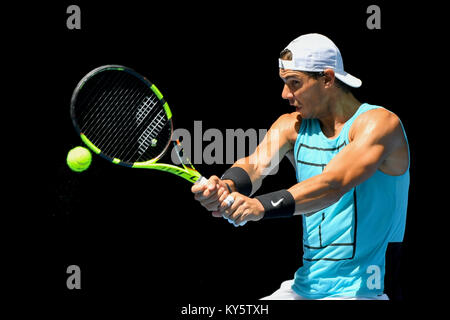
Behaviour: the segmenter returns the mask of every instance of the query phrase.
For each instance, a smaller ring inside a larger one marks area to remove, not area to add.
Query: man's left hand
[[[229,208],[223,201],[219,209],[219,211],[213,212],[213,216],[222,216],[232,221],[237,225],[247,221],[257,221],[263,218],[264,214],[264,208],[262,204],[256,199],[247,197],[237,192],[234,192],[230,194],[234,198],[234,202]]]

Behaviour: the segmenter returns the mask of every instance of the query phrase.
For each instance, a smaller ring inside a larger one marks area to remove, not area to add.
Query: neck
[[[328,137],[332,137],[338,135],[343,126],[356,112],[361,104],[351,93],[346,93],[340,92],[335,98],[331,99],[327,105],[325,114],[323,117],[319,117],[323,133]]]

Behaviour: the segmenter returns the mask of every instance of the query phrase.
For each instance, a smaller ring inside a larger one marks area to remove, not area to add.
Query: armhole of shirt
[[[409,171],[411,163],[410,150],[409,144],[405,129],[401,120],[400,117],[397,116],[399,119],[405,141],[407,146],[408,158],[408,162],[407,171],[406,169],[405,173]]]
[[[350,129],[353,124],[359,116],[368,111],[369,111],[381,108],[397,116],[398,117],[407,146],[408,156],[408,164],[407,168],[403,174],[399,176],[401,176],[409,172],[411,160],[410,157],[410,151],[409,144],[405,129],[401,120],[400,117],[390,110],[387,109],[381,106],[370,105],[368,104],[363,104],[368,106],[369,108],[360,111],[361,108],[357,111],[351,124],[346,128],[344,129],[348,132],[345,132],[345,140],[346,144],[350,143],[349,136]],[[393,176],[396,177],[398,176]]]
[[[297,136],[297,138],[294,145],[293,152],[293,158],[297,181],[299,181],[298,172],[297,160],[298,160],[297,156],[299,143],[301,135],[303,134],[306,129],[308,119],[302,119],[302,120]]]

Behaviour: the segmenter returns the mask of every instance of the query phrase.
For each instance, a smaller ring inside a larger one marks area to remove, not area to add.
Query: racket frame
[[[173,134],[173,128],[172,113],[167,102],[158,88],[146,78],[141,75],[132,69],[121,65],[104,65],[94,69],[85,75],[79,82],[74,90],[71,100],[70,112],[73,125],[76,131],[86,146],[95,153],[111,163],[127,167],[143,169],[151,169],[163,171],[171,173],[181,177],[193,183],[200,182],[202,176],[193,166],[189,159],[185,159],[184,162],[180,154],[181,150],[179,141],[174,142],[175,144],[174,148],[181,163],[183,168],[171,164],[159,163],[157,162],[167,151],[171,141],[173,140],[170,139],[161,153],[151,160],[140,162],[134,162],[134,163],[123,161],[117,158],[112,158],[103,153],[98,147],[94,145],[84,133],[80,129],[76,120],[75,109],[75,104],[77,99],[78,93],[89,79],[98,73],[108,70],[114,70],[127,72],[133,75],[145,83],[156,96],[162,104],[171,126],[171,138]]]

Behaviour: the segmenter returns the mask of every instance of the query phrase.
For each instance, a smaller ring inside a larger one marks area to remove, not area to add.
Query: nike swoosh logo
[[[282,198],[276,202],[273,202],[271,199],[271,202],[272,206],[276,207],[285,199],[283,198]]]

